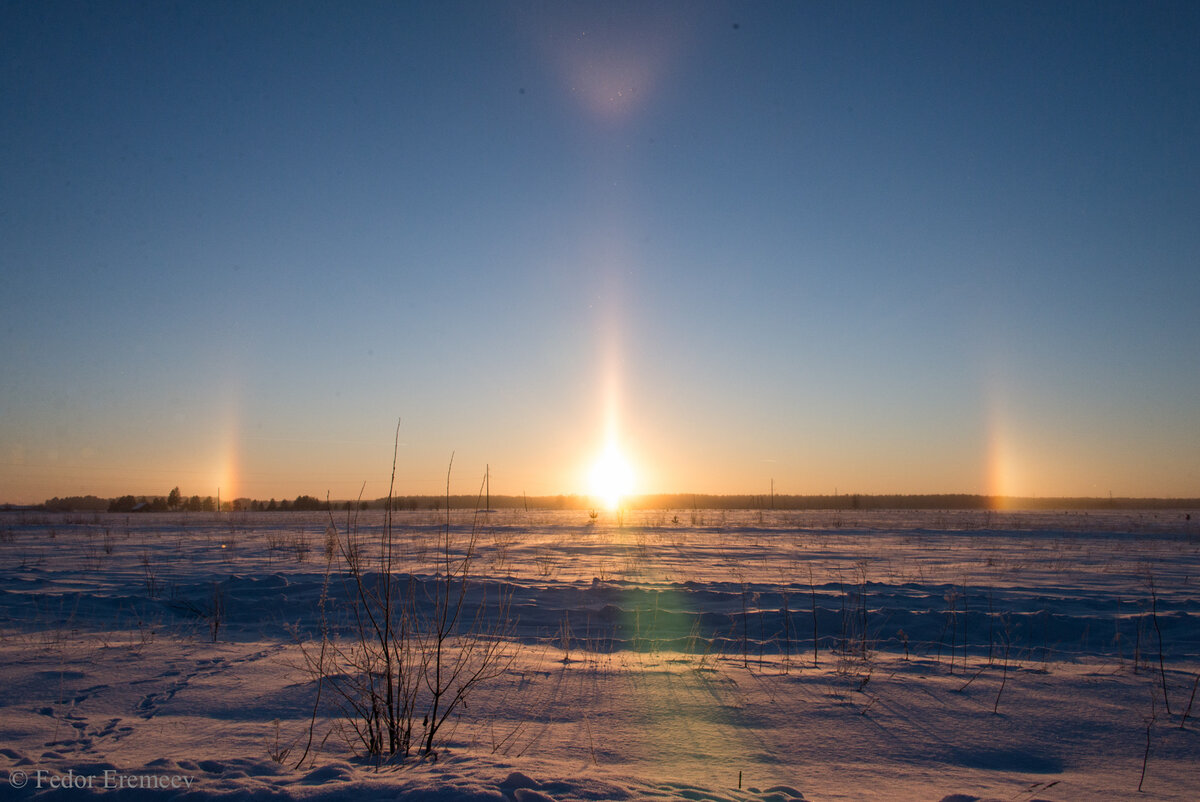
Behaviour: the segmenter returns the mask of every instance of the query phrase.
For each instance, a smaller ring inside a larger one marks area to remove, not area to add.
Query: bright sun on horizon
[[[590,494],[609,510],[615,510],[620,506],[622,499],[633,491],[634,483],[634,476],[632,468],[615,444],[610,443],[594,463],[590,475]]]

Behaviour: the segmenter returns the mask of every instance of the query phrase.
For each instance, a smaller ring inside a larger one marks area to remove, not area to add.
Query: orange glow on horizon
[[[614,442],[610,441],[601,455],[593,465],[590,478],[590,492],[593,497],[600,501],[605,508],[611,511],[619,508],[623,499],[632,493],[634,486],[634,475],[631,467]]]
[[[227,381],[226,396],[223,403],[224,407],[218,458],[214,479],[220,503],[231,502],[238,498],[240,465],[240,443],[239,384],[235,377],[229,377]]]

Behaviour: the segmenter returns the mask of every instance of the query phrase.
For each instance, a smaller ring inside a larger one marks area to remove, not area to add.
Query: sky
[[[592,463],[618,453],[637,492],[769,493],[983,493],[1024,496],[1200,496],[1200,47],[1200,5],[1191,2],[387,3],[67,2],[0,4],[0,502],[29,503],[65,495],[190,494],[266,498],[384,496],[398,427],[397,493],[474,492],[487,472],[493,494],[587,493]]]

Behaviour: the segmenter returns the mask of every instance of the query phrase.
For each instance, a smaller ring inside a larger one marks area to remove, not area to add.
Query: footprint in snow
[[[517,788],[513,790],[513,795],[516,802],[556,802],[553,798],[536,790],[525,788]]]
[[[512,799],[516,802],[554,802],[553,798],[537,790],[542,784],[519,771],[513,771],[504,780],[499,783],[499,787],[506,797]]]

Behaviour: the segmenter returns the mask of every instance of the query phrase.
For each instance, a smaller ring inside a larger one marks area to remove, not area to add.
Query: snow
[[[313,720],[317,686],[303,656],[323,630],[322,606],[337,638],[347,637],[345,563],[336,551],[327,567],[324,545],[330,517],[319,513],[76,515],[17,511],[0,513],[0,659],[0,800],[63,799],[99,794],[116,799],[403,799],[582,800],[617,799],[762,800],[1193,799],[1200,754],[1199,707],[1188,710],[1200,670],[1200,527],[1182,511],[1047,513],[674,510],[603,515],[594,523],[580,511],[454,513],[451,534],[481,533],[466,605],[507,596],[508,663],[450,719],[435,755],[382,762],[359,755],[327,698]],[[399,559],[420,589],[438,580],[436,544],[445,513],[407,511],[398,517]],[[363,512],[356,522],[368,571],[377,555],[382,515]]]

